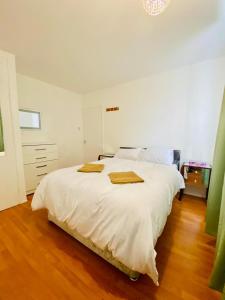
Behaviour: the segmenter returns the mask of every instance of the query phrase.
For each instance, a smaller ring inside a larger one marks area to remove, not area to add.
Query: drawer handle
[[[45,173],[37,175],[39,177],[47,175],[49,173]]]
[[[43,165],[39,166],[36,166],[36,168],[40,168],[47,167],[47,165]]]
[[[44,159],[48,157],[37,157],[39,158],[35,158],[38,159]]]
[[[45,148],[41,148],[37,149],[34,150],[38,151],[43,151],[47,149]]]

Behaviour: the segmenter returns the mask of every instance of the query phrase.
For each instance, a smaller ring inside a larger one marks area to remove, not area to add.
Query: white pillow
[[[141,152],[141,160],[142,160],[154,163],[164,164],[168,165],[172,165],[174,160],[174,151],[171,149],[170,149],[163,147],[159,147],[153,146],[146,150]]]
[[[138,160],[140,155],[141,149],[142,148],[136,148],[134,149],[119,149],[116,153],[114,157],[116,158],[125,159],[134,160]]]

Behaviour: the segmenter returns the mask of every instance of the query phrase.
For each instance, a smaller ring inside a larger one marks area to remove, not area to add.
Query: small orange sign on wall
[[[119,107],[109,107],[111,108],[106,108],[106,112],[119,111]]]

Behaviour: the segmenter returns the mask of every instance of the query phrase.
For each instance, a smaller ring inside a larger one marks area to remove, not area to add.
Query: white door
[[[18,150],[22,146],[17,144],[20,142],[18,129],[17,131],[15,126],[18,126],[16,118],[18,113],[16,94],[15,76],[14,61],[10,55],[5,55],[0,52],[0,108],[2,119],[3,130],[4,152],[1,151],[0,156],[0,210],[2,210],[18,204],[24,202],[25,196],[23,182],[23,173],[21,172],[22,164],[22,159]]]
[[[83,113],[84,121],[84,158],[85,162],[89,162],[94,161],[98,159],[98,155],[102,153],[103,146],[102,145],[102,111],[101,107],[94,107],[92,108],[88,108],[84,109]]]

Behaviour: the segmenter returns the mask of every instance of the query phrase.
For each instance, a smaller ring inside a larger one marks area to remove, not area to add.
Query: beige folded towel
[[[113,172],[108,174],[112,183],[115,184],[119,184],[136,183],[140,183],[145,181],[134,172],[132,171],[129,172]]]
[[[104,164],[84,164],[81,168],[76,171],[80,172],[84,172],[87,173],[96,172],[101,173],[104,168]]]

